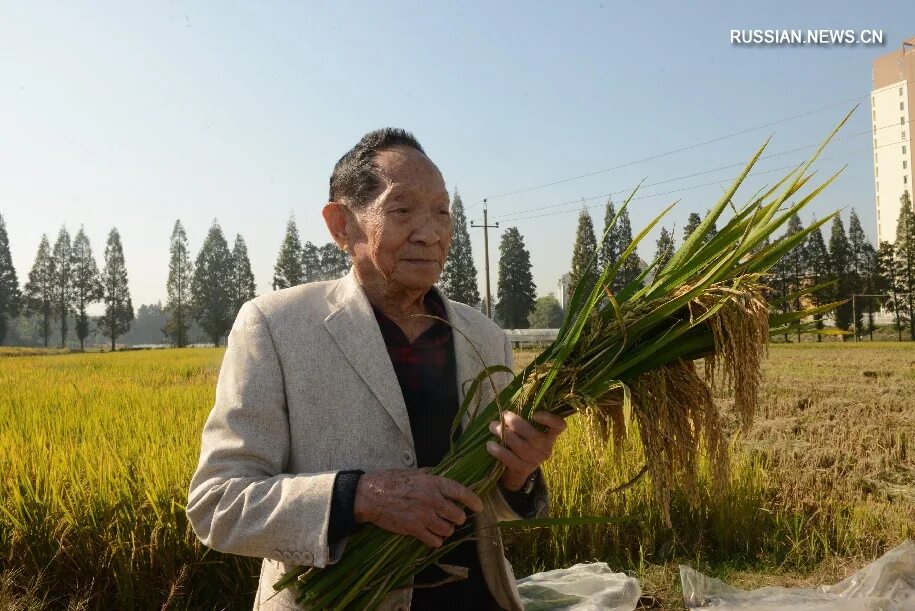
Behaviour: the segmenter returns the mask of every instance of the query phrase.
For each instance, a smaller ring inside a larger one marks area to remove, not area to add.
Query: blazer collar
[[[413,448],[413,438],[404,398],[369,300],[351,268],[348,274],[339,280],[329,296],[336,307],[324,321],[324,325],[345,356],[385,409]],[[466,385],[485,367],[481,359],[483,348],[478,339],[474,338],[470,323],[454,308],[452,302],[436,287],[432,287],[440,296],[452,328],[459,405],[464,401]],[[469,413],[462,417],[462,424],[466,427],[469,421]]]

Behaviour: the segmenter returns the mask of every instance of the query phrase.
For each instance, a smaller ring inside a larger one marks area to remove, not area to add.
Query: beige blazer
[[[269,293],[243,304],[231,329],[216,388],[215,404],[203,429],[200,461],[191,481],[186,512],[195,533],[205,545],[223,552],[264,558],[254,609],[298,609],[289,590],[275,595],[272,585],[295,564],[323,567],[336,561],[345,551],[346,541],[329,548],[326,537],[335,472],[357,468],[367,472],[416,466],[412,431],[402,394],[370,303],[352,271],[340,280],[307,284]],[[462,381],[473,379],[485,365],[512,363],[511,345],[502,330],[474,308],[442,298],[453,328],[459,398],[463,399]],[[487,528],[498,520],[519,519],[496,489],[485,500],[485,510],[475,517],[476,532],[487,529],[478,546],[483,575],[496,600],[506,609],[522,609],[514,579],[496,528]],[[379,608],[386,610],[408,610],[412,591],[393,592]],[[538,516],[546,513],[546,489],[537,493]],[[511,379],[506,373],[494,378],[499,390]],[[484,389],[483,405],[492,400],[492,388]]]

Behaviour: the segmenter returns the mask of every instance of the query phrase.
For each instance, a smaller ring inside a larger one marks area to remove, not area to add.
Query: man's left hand
[[[544,411],[538,411],[533,416],[534,421],[546,427],[543,432],[520,416],[512,412],[503,413],[504,427],[499,421],[490,422],[490,432],[504,440],[504,444],[494,441],[487,442],[487,450],[494,457],[503,463],[505,470],[500,480],[502,487],[510,491],[518,491],[523,487],[526,481],[552,453],[553,447],[557,438],[566,428],[566,423],[563,417]]]

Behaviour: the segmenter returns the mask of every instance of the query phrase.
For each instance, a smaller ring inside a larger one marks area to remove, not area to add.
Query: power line
[[[487,196],[487,200],[528,192],[573,181],[622,168],[672,155],[732,138],[775,125],[821,112],[846,104],[859,101],[871,95],[867,94],[862,96],[858,96],[802,113],[773,121],[750,128],[734,132],[708,140],[688,145],[672,150],[614,166],[567,178],[515,190]],[[469,209],[482,202],[478,200],[466,208]]]
[[[632,201],[644,199],[648,199],[720,184],[720,183],[735,180],[737,176],[731,178],[718,180],[714,181],[659,193],[633,197]],[[514,222],[578,211],[573,209],[571,210],[563,210],[509,219],[509,221]],[[875,149],[868,148],[821,158],[823,161],[845,157],[866,152],[870,152]],[[796,168],[796,164],[757,172],[752,172],[748,176],[756,176],[784,170]],[[575,201],[574,203],[578,203],[606,197],[613,194],[604,194],[587,198],[583,198]],[[887,146],[892,146],[901,144],[907,141],[900,140],[896,142],[878,146],[878,149]],[[623,192],[631,192],[631,190]]]
[[[676,177],[648,184],[640,185],[643,189],[712,173],[726,169],[745,166],[745,162],[740,162]],[[582,198],[574,199],[529,209],[504,213],[498,220],[506,220],[519,215],[526,215],[532,212],[566,206],[581,203]],[[874,134],[878,131],[899,126],[899,124],[890,124],[879,128],[862,131],[838,138],[832,142],[838,142],[869,134]],[[817,143],[762,156],[760,160],[769,159],[818,147],[821,143]],[[585,198],[586,201],[599,198],[631,193],[635,186],[629,188],[616,191],[607,194]],[[877,149],[899,143],[892,143],[885,145],[879,145]]]

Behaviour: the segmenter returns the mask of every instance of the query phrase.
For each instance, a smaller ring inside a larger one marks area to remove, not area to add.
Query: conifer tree
[[[302,283],[305,279],[302,267],[302,248],[295,220],[290,216],[287,223],[286,232],[275,266],[272,284],[274,290],[292,287]]]
[[[49,346],[50,328],[53,315],[55,266],[54,260],[51,255],[51,247],[46,234],[42,234],[41,240],[37,254],[24,289],[27,315],[36,314],[42,316],[41,327],[45,348]]]
[[[615,293],[619,293],[626,286],[639,278],[641,272],[638,254],[635,250],[623,263],[618,273],[611,286],[611,290]],[[628,206],[621,211],[616,230],[616,237],[620,255],[631,245],[633,239],[631,225],[628,210]]]
[[[22,294],[19,287],[17,276],[12,260],[9,246],[9,242],[5,222],[2,215],[0,215],[0,345],[2,345],[6,337],[9,321],[18,315],[22,308]]]
[[[820,227],[808,234],[804,247],[806,255],[807,272],[811,286],[816,286],[828,282],[831,277],[831,264],[828,251]],[[816,291],[810,296],[815,306],[824,305],[830,301],[831,291]],[[822,314],[814,314],[815,327],[821,331],[824,327]],[[817,343],[822,341],[822,335],[816,334]]]
[[[73,286],[72,269],[73,265],[72,256],[72,246],[70,236],[65,227],[61,227],[57,239],[53,248],[52,257],[55,263],[54,292],[54,304],[55,314],[58,318],[61,326],[61,348],[65,348],[68,330],[68,316],[71,311],[71,306]]]
[[[495,316],[500,325],[508,329],[529,328],[528,316],[533,312],[536,297],[536,287],[532,276],[530,255],[524,245],[523,238],[516,227],[511,227],[504,232],[501,238],[497,294],[497,302],[495,306]]]
[[[168,317],[165,325],[162,330],[175,346],[182,348],[188,345],[188,332],[191,322],[191,286],[193,275],[193,264],[189,250],[185,231],[180,220],[176,220],[170,240],[170,248],[169,271],[167,283],[167,300],[165,310]]]
[[[851,296],[852,292],[851,279],[851,273],[852,257],[850,245],[840,216],[836,214],[832,224],[829,245],[829,254],[831,266],[831,275],[836,281],[832,294],[834,300],[848,300],[836,308],[835,314],[836,328],[847,331],[850,327],[852,322],[852,313]],[[843,336],[844,341],[848,336]]]
[[[900,199],[901,207],[897,225],[896,240],[894,245],[896,258],[896,275],[901,289],[900,293],[906,294],[901,303],[901,310],[909,322],[910,339],[915,340],[915,213],[907,190]]]
[[[610,229],[611,224],[616,215],[616,211],[612,199],[608,199],[605,207],[604,228],[602,234],[603,238],[603,242],[600,247],[598,263],[600,271],[616,264],[619,259],[621,254],[619,230],[618,225]]]
[[[887,241],[882,241],[877,253],[876,260],[877,292],[886,296],[882,301],[882,305],[892,311],[894,315],[894,325],[897,331],[898,340],[902,342],[902,334],[903,320],[900,308],[900,297],[902,290],[896,273],[897,269],[894,244]]]
[[[192,311],[195,319],[213,342],[214,347],[218,347],[220,338],[227,334],[231,327],[236,313],[233,309],[233,293],[227,280],[232,277],[233,271],[232,257],[223,233],[215,218],[195,261],[191,287]]]
[[[787,294],[796,294],[786,308],[796,311],[801,309],[801,299],[799,293],[804,287],[805,280],[807,275],[806,271],[808,266],[805,247],[802,242],[786,253],[783,259],[783,268],[786,274],[786,282]],[[799,214],[794,213],[789,219],[786,229],[786,235],[793,235],[804,230]],[[801,341],[800,324],[797,328],[797,341]]]
[[[451,206],[451,213],[453,232],[448,255],[441,275],[440,286],[443,292],[452,300],[476,307],[480,302],[480,296],[477,284],[477,272],[473,259],[470,239],[463,204],[459,193],[455,191]]]
[[[89,323],[90,319],[86,311],[88,305],[99,301],[105,296],[97,264],[92,253],[90,241],[81,225],[72,245],[72,289],[70,306],[76,316],[76,333],[80,343],[80,350],[84,350],[84,343],[89,334]]]
[[[322,277],[320,254],[319,248],[309,241],[306,241],[302,247],[301,262],[304,283],[319,281]]]
[[[233,320],[245,302],[255,298],[256,294],[256,286],[246,245],[242,235],[237,233],[231,254],[231,263],[232,267],[230,292],[231,296],[231,311]]]
[[[116,228],[112,228],[107,239],[104,259],[105,263],[101,278],[105,308],[104,314],[97,319],[97,325],[104,336],[111,338],[111,350],[115,351],[116,339],[129,331],[134,315],[128,284],[128,279],[124,254],[119,232]]]
[[[654,269],[654,274],[656,277],[673,257],[675,247],[673,234],[662,226],[660,234],[656,242],[656,248],[655,259],[657,262]]]
[[[691,212],[688,217],[687,223],[684,228],[683,236],[683,240],[686,241],[691,235],[699,226],[702,220],[698,213]]]
[[[587,287],[592,287],[598,278],[596,263],[589,268],[587,267],[596,253],[597,245],[591,217],[587,210],[583,209],[580,213],[573,251],[569,284],[569,295],[573,295],[579,282],[584,282]],[[505,238],[503,234],[503,242]]]
[[[333,242],[329,242],[319,248],[321,277],[322,280],[334,280],[343,277],[349,271],[351,263],[348,255]]]
[[[870,282],[870,276],[873,272],[875,252],[864,232],[859,219],[854,209],[850,212],[849,229],[849,243],[851,255],[850,284],[852,293],[863,295],[870,293],[868,289]],[[872,310],[870,303],[870,297],[855,301],[855,322],[856,336],[860,337],[865,329],[864,321],[866,313]]]

